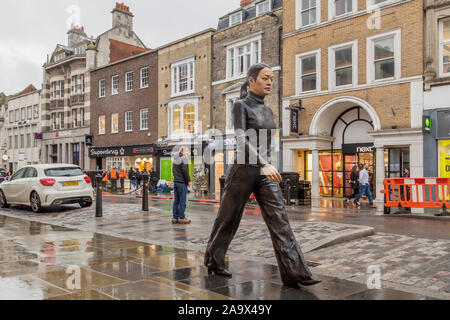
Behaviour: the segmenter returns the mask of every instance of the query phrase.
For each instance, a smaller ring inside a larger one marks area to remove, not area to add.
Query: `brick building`
[[[93,137],[93,146],[89,149],[90,167],[97,169],[109,169],[116,167],[129,169],[130,167],[149,170],[154,168],[154,149],[158,134],[158,52],[153,50],[142,53],[110,64],[91,71],[91,133]]]
[[[43,137],[41,159],[42,163],[71,163],[79,165],[84,169],[89,169],[88,147],[86,143],[86,138],[90,133],[90,83],[90,70],[106,65],[113,61],[137,54],[146,49],[142,42],[133,31],[133,16],[128,7],[122,4],[117,3],[112,12],[112,28],[102,34],[95,39],[87,37],[83,27],[73,26],[68,32],[68,41],[67,45],[58,44],[47,62],[43,65],[42,102],[42,119],[44,123],[42,127]]]
[[[282,0],[268,0],[262,1],[242,0],[239,8],[223,16],[219,20],[217,31],[213,37],[212,91],[211,98],[213,121],[214,128],[220,130],[224,143],[223,150],[216,150],[214,156],[214,165],[210,171],[210,181],[215,182],[210,185],[210,193],[220,192],[219,179],[226,171],[234,156],[235,148],[235,141],[233,136],[232,111],[233,104],[239,97],[241,85],[245,82],[248,68],[251,64],[262,62],[273,67],[275,81],[271,93],[266,99],[266,104],[272,108],[275,123],[280,124],[281,96],[281,62]],[[274,164],[278,163],[277,155],[273,152]]]
[[[424,51],[425,57],[424,86],[425,90],[424,95],[424,116],[430,117],[431,125],[431,131],[424,133],[424,175],[434,177],[450,177],[450,91],[450,1],[446,0],[424,0],[425,20],[425,44]]]
[[[403,168],[410,168],[412,176],[423,177],[423,144],[422,123],[423,101],[423,14],[422,1],[414,0],[373,1],[339,0],[304,1],[284,0],[283,35],[283,170],[300,172],[302,179],[312,181],[312,196],[316,199],[320,196],[345,196],[350,194],[349,175],[353,166],[368,163],[370,167],[372,189],[380,202],[383,198],[380,192],[385,177],[399,177]],[[295,113],[290,108],[298,111],[298,120]]]
[[[202,134],[211,127],[211,65],[212,53],[211,40],[215,29],[207,29],[200,32],[168,44],[158,48],[158,76],[159,84],[158,93],[159,99],[158,126],[159,138],[157,152],[157,159],[160,169],[160,178],[164,180],[171,180],[172,172],[172,150],[178,146],[184,145],[192,147],[192,153],[193,157],[196,151],[203,148],[202,139]],[[194,157],[190,160],[190,171],[192,176],[194,171]],[[203,165],[199,170],[205,170]]]

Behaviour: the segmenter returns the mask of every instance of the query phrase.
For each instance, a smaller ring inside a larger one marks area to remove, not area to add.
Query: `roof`
[[[183,38],[178,39],[170,43],[162,45],[154,50],[159,50],[164,48],[169,47],[183,41],[193,38],[206,33],[211,32],[213,33],[216,32],[216,29],[212,28],[208,28],[197,33],[187,36]]]
[[[24,90],[17,94],[15,95],[18,96],[29,93],[30,93],[38,90],[31,84],[27,86]]]
[[[240,25],[241,24],[259,17],[265,14],[269,14],[269,13],[282,8],[283,4],[282,0],[269,0],[271,4],[270,11],[258,16],[256,10],[256,6],[260,3],[265,1],[263,0],[254,0],[248,4],[228,13],[220,18],[219,19],[217,30],[220,31],[235,26],[235,25],[231,26],[229,22],[229,17],[233,14],[240,12],[242,12],[242,21],[236,25]]]
[[[146,51],[149,51],[149,49],[144,48],[136,46],[123,42],[112,39],[109,39],[110,45],[110,52],[109,59],[110,63],[114,63],[115,62],[126,58],[132,56],[142,53]]]

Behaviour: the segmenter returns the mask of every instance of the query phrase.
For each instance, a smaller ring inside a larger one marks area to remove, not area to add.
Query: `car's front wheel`
[[[82,208],[90,207],[92,204],[93,203],[92,200],[88,200],[86,201],[82,201],[79,203]]]
[[[39,196],[37,192],[33,191],[30,197],[30,202],[32,211],[36,213],[40,212],[42,208],[41,205],[41,201]]]
[[[3,191],[1,189],[0,191],[0,207],[3,208],[8,208],[9,206],[9,204],[8,204],[5,196]]]

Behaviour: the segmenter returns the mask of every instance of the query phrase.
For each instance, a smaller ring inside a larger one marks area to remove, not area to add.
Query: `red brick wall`
[[[93,145],[97,147],[155,143],[158,137],[158,53],[155,51],[115,64],[96,70],[91,73],[91,133],[93,136]],[[140,108],[149,108],[149,129],[144,131],[140,131]],[[149,87],[140,89],[140,68],[149,66]],[[125,111],[133,111],[133,132],[125,132]],[[125,73],[133,70],[133,90],[129,92],[125,92]],[[119,112],[119,132],[111,134],[111,114]],[[99,115],[106,115],[106,134],[102,135],[98,135],[98,121]],[[98,94],[99,88],[99,79],[106,79],[106,94],[104,98],[99,98]],[[112,76],[119,75],[119,93],[116,95],[112,95]],[[147,133],[151,133],[150,137]]]

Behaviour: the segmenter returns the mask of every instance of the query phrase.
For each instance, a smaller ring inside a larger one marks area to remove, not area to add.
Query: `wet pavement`
[[[450,299],[450,259],[449,222],[419,219],[411,219],[377,216],[371,210],[343,208],[337,211],[312,208],[309,213],[289,214],[292,227],[306,257],[311,262],[313,274],[350,281],[367,287],[367,281],[371,274],[368,269],[375,267],[380,271],[381,286],[385,289],[405,292],[442,299]],[[8,216],[28,220],[32,223],[53,224],[52,228],[59,226],[122,239],[123,245],[106,240],[94,247],[106,250],[101,257],[107,259],[113,246],[117,254],[134,257],[138,256],[137,248],[130,248],[126,241],[138,241],[142,246],[157,245],[184,251],[173,253],[200,252],[196,257],[190,255],[167,260],[161,258],[157,261],[141,258],[146,264],[139,272],[149,275],[156,269],[163,272],[201,266],[204,249],[218,208],[218,204],[188,203],[187,216],[194,221],[191,225],[174,225],[170,223],[172,201],[150,199],[150,212],[141,212],[140,200],[135,197],[105,196],[103,218],[95,218],[94,208],[80,209],[76,206],[51,209],[36,215],[28,207],[15,207],[0,210],[0,221]],[[276,262],[269,234],[257,208],[250,207],[245,210],[242,222],[235,239],[230,246],[229,257],[231,261],[242,260],[275,266]],[[215,283],[208,280],[194,279],[192,283],[185,278],[178,281],[187,285],[195,284],[203,289],[212,290]],[[77,263],[80,256],[69,251],[70,246],[64,250],[71,255],[57,257],[59,264]],[[35,266],[32,253],[26,251],[16,253],[29,264],[27,268]],[[0,229],[0,238],[16,237],[15,229]],[[137,267],[133,265],[140,262],[132,259],[125,264],[116,265],[116,269]],[[17,265],[0,265],[0,271],[4,269],[13,276]],[[367,294],[375,297],[392,296],[387,291],[382,294]],[[251,287],[258,288],[264,292],[259,282],[252,282]],[[99,266],[95,271],[102,272],[111,266]],[[127,281],[139,281],[132,273]],[[193,265],[184,260],[196,261],[200,263]],[[30,245],[20,239],[14,239],[24,245]],[[247,291],[246,287],[239,287],[240,292]],[[47,262],[56,258],[50,255]],[[30,224],[30,233],[34,230]],[[262,279],[249,279],[257,281]]]
[[[254,300],[260,299],[270,300],[363,299],[424,299],[431,298],[424,295],[383,288],[369,290],[366,285],[352,281],[319,275],[323,282],[317,285],[298,289],[282,286],[277,265],[229,256],[226,265],[233,274],[232,279],[207,274],[207,270],[203,265],[203,252],[170,246],[164,246],[91,232],[84,231],[4,216],[0,217],[0,299],[53,300],[201,300],[224,300],[231,299]]]

